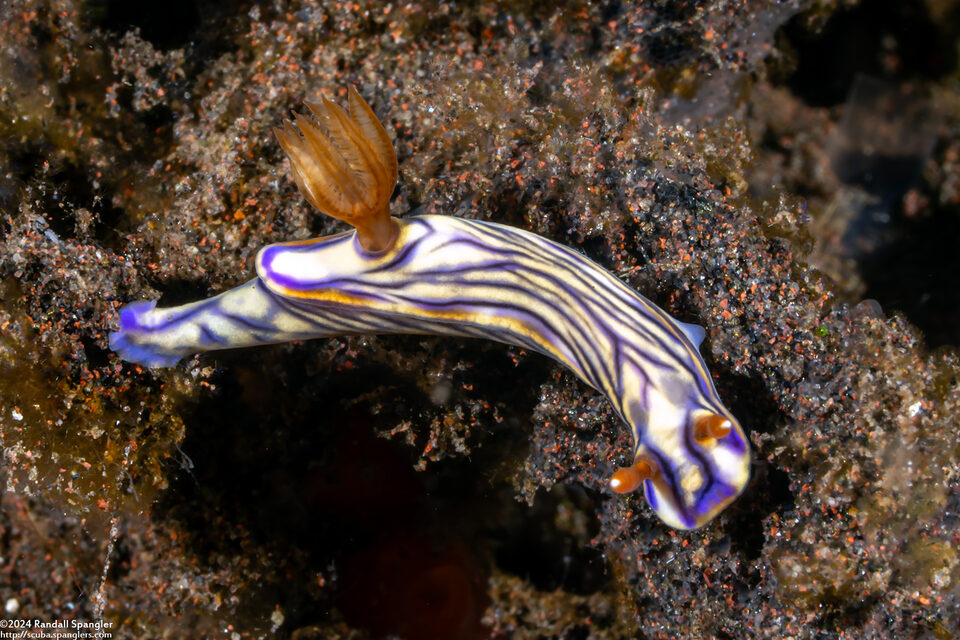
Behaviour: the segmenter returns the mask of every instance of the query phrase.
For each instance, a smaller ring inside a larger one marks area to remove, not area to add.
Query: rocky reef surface
[[[953,638],[960,628],[960,384],[957,238],[960,233],[960,5],[954,1],[683,0],[623,2],[107,2],[100,0],[9,0],[0,7],[0,282],[0,599],[8,619],[103,621],[115,638],[657,638]],[[145,298],[172,305],[208,296],[251,278],[255,253],[265,244],[340,230],[300,197],[271,129],[306,101],[326,96],[342,103],[351,84],[370,102],[395,142],[401,171],[391,210],[480,218],[530,229],[584,252],[682,320],[707,328],[703,350],[721,395],[749,432],[755,456],[751,484],[740,500],[704,529],[680,533],[658,522],[641,497],[612,496],[605,479],[630,457],[630,436],[601,395],[541,356],[499,344],[419,336],[350,337],[196,356],[168,370],[147,370],[119,360],[106,344],[122,304]]]

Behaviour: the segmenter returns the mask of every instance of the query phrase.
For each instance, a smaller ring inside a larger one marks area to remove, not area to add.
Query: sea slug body
[[[111,347],[125,359],[152,367],[171,366],[185,356],[204,351],[348,334],[419,333],[484,338],[517,345],[552,357],[603,393],[633,432],[635,464],[613,474],[611,489],[624,493],[643,486],[648,503],[663,521],[676,528],[694,529],[707,523],[741,494],[749,477],[750,453],[743,429],[721,402],[698,350],[704,330],[678,322],[598,265],[573,250],[526,231],[497,224],[439,216],[421,216],[398,220],[389,216],[388,200],[397,176],[397,164],[388,136],[365,102],[351,90],[349,116],[330,102],[310,106],[318,120],[300,116],[277,134],[289,157],[300,191],[322,211],[352,224],[355,230],[313,240],[265,246],[256,257],[257,278],[211,299],[161,310],[151,302],[135,302],[121,310],[119,330],[110,336]]]

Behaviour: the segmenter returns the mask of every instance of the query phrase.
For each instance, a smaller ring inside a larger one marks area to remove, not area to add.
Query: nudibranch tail
[[[195,353],[212,350],[274,343],[315,337],[319,327],[313,318],[273,295],[259,280],[254,280],[210,299],[170,308],[156,308],[156,301],[142,301],[129,304],[120,311],[120,330],[109,334],[110,347],[124,359],[152,368],[173,366],[180,360]],[[357,332],[353,323],[331,323],[328,328],[346,333]]]
[[[294,115],[294,123],[285,120],[283,128],[273,130],[290,161],[294,178],[302,194],[314,206],[326,214],[348,223],[357,229],[357,238],[363,248],[373,252],[383,251],[392,246],[397,234],[396,225],[389,212],[389,201],[399,172],[395,152],[388,135],[368,104],[352,87],[349,91],[350,115],[328,100],[306,103],[315,118],[299,113]]]
[[[137,334],[151,324],[146,320],[152,313],[156,306],[156,301],[139,301],[127,305],[120,311],[120,330],[110,334],[109,339],[110,348],[126,360],[135,362],[151,368],[173,366],[181,359],[190,354],[190,350],[177,348],[172,351],[162,349],[157,349],[149,344],[143,344],[137,340]]]

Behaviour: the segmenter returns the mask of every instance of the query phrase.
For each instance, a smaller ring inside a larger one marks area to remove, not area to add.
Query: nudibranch
[[[205,351],[349,334],[420,333],[488,339],[516,345],[554,358],[602,393],[632,430],[635,463],[612,474],[610,489],[621,494],[643,487],[647,502],[664,522],[679,529],[695,529],[710,521],[742,492],[749,478],[750,452],[742,426],[721,402],[698,348],[705,334],[701,327],[680,323],[597,264],[572,249],[526,231],[493,223],[431,215],[398,219],[390,216],[389,201],[399,171],[391,140],[371,109],[355,90],[349,90],[349,114],[331,102],[307,103],[314,117],[299,114],[275,133],[289,159],[299,191],[318,209],[353,226],[353,230],[326,237],[267,246],[258,253],[254,280],[210,299],[171,308],[158,308],[150,301],[133,302],[120,311],[120,329],[110,335],[110,346],[124,359],[150,367],[172,366],[185,356]]]

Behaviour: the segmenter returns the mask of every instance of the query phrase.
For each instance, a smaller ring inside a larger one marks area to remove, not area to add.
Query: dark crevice
[[[731,549],[751,562],[763,556],[766,532],[763,522],[770,515],[776,513],[783,514],[791,511],[795,504],[795,499],[790,487],[790,479],[787,473],[763,461],[754,460],[751,472],[751,480],[743,495],[729,507],[723,517],[727,517],[732,534],[731,541]]]
[[[928,4],[919,0],[867,0],[849,9],[842,9],[833,14],[821,29],[810,28],[811,19],[820,9],[797,15],[784,26],[780,36],[786,40],[781,49],[795,51],[796,66],[786,83],[793,92],[810,106],[834,106],[845,101],[857,76],[869,75],[893,82],[912,80],[937,80],[956,68],[957,54],[954,44],[958,26],[951,21],[935,20],[929,13]]]
[[[794,508],[795,498],[790,486],[790,479],[787,473],[759,457],[755,450],[752,454],[751,478],[742,496],[732,503],[721,517],[728,519],[731,534],[730,545],[733,550],[751,561],[762,557],[765,540],[764,527],[760,524],[771,514],[788,512]],[[736,376],[718,364],[708,355],[706,360],[709,368],[718,373],[717,385],[718,391],[732,413],[738,417],[748,440],[752,439],[750,434],[771,434],[779,431],[788,421],[767,388],[761,380]],[[710,354],[711,349],[704,349],[705,353]]]
[[[924,333],[928,347],[960,344],[960,288],[957,284],[960,279],[960,263],[956,256],[956,246],[960,233],[960,209],[943,207],[920,219],[911,219],[899,211],[892,220],[891,240],[864,259],[861,265],[862,276],[867,285],[865,297],[876,299],[887,312],[900,311]]]
[[[296,558],[285,584],[290,594],[308,593],[317,575],[326,575],[335,561],[337,576],[333,603],[348,622],[379,636],[394,634],[409,639],[453,637],[443,622],[481,614],[486,606],[486,590],[491,561],[503,560],[505,570],[532,578],[543,589],[563,588],[574,593],[595,593],[610,581],[603,553],[555,527],[558,504],[593,513],[598,497],[576,486],[541,495],[533,510],[515,500],[512,486],[502,478],[503,460],[520,457],[529,445],[529,431],[510,423],[528,424],[521,411],[500,424],[484,419],[483,446],[477,445],[468,458],[446,458],[417,473],[413,468],[425,440],[421,423],[416,446],[378,436],[406,416],[418,416],[425,425],[437,406],[411,376],[375,360],[351,361],[351,367],[337,365],[353,347],[346,341],[328,343],[218,352],[203,357],[223,372],[212,381],[216,392],[181,409],[187,436],[181,447],[192,463],[189,472],[174,469],[175,478],[155,509],[155,517],[174,523],[193,539],[188,546],[198,559],[216,555],[242,558],[250,548],[232,548],[235,539],[223,532],[241,529],[250,543]],[[504,407],[535,407],[537,385],[518,384],[519,380],[543,379],[549,366],[545,357],[524,358],[516,365],[505,348],[482,341],[451,341],[450,360],[477,364],[452,373],[450,387],[501,400]],[[285,613],[294,626],[315,622],[316,602],[296,607],[297,598],[289,594]],[[194,283],[184,281],[179,287],[166,283],[165,298],[198,298]],[[421,337],[396,336],[378,339],[398,348],[422,349]],[[367,397],[361,407],[378,407],[374,416],[349,399]],[[456,401],[467,406],[469,395]]]
[[[209,287],[196,280],[168,280],[161,282],[151,281],[150,286],[163,292],[158,302],[158,307],[171,307],[204,299],[210,294]]]
[[[111,361],[111,352],[99,346],[94,338],[84,335],[81,339],[81,343],[90,368],[98,368],[106,367]]]
[[[596,511],[595,501],[581,487],[570,485],[546,494],[539,493],[532,510],[498,534],[495,561],[500,569],[530,581],[538,590],[550,592],[558,590],[574,594],[589,595],[603,590],[611,580],[607,562],[601,549],[580,544],[575,538],[556,529],[555,518],[561,499],[573,500],[576,506],[588,512]],[[590,531],[590,536],[596,535],[596,531]]]
[[[142,38],[150,42],[159,49],[166,50],[177,48],[187,44],[194,31],[199,25],[201,17],[196,0],[146,0],[135,2],[124,0],[89,0],[86,4],[84,15],[87,23],[118,34],[135,29],[139,30]]]

